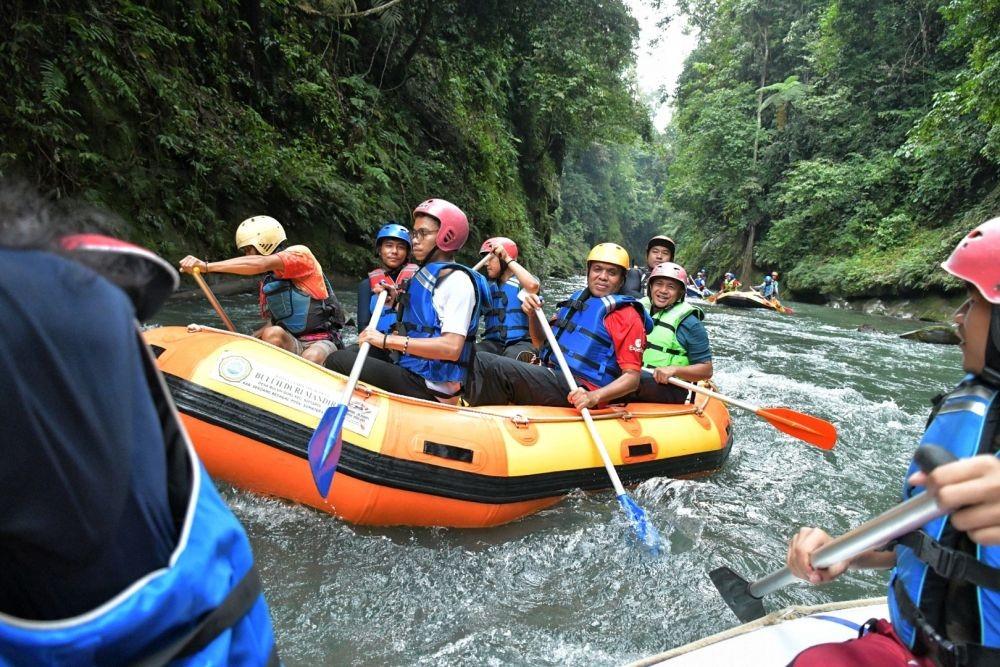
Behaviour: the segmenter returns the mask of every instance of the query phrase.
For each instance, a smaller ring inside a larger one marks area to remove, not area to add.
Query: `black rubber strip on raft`
[[[503,504],[563,495],[575,489],[598,490],[610,488],[610,481],[604,467],[506,477],[487,475],[386,456],[352,444],[345,438],[337,471],[369,483],[442,497],[485,503]],[[197,419],[305,459],[312,429],[167,373],[166,378],[177,407],[183,413]],[[719,469],[727,459],[732,445],[732,435],[729,431],[725,445],[721,450],[616,466],[624,485],[639,483],[653,477],[680,477]]]

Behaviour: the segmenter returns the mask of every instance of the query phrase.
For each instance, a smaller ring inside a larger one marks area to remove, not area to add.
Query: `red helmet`
[[[430,216],[439,221],[440,227],[436,239],[436,246],[445,252],[455,252],[462,248],[469,236],[469,225],[465,213],[455,205],[443,199],[436,199],[432,198],[425,201],[416,207],[413,212],[414,219],[419,213]]]
[[[480,249],[480,255],[491,253],[497,246],[503,246],[511,260],[516,260],[519,253],[516,243],[507,237],[494,237],[484,241]]]
[[[648,279],[647,285],[650,286],[655,278],[661,277],[670,278],[679,281],[683,287],[687,285],[688,276],[684,268],[678,264],[671,262],[665,262],[657,265],[651,272]]]
[[[995,304],[1000,304],[1000,217],[985,222],[971,231],[962,239],[949,257],[941,266],[949,273],[976,286],[987,300]]]

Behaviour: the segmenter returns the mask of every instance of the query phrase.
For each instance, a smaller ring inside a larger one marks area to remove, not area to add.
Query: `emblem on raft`
[[[228,356],[220,359],[218,370],[221,378],[230,382],[239,382],[248,377],[252,370],[251,364],[245,357],[239,356]]]

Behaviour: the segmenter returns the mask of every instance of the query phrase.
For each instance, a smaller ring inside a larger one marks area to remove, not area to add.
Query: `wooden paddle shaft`
[[[821,569],[851,558],[870,549],[884,545],[891,540],[914,530],[945,513],[930,494],[925,492],[913,497],[830,542],[813,555],[811,563],[814,568]],[[787,566],[749,584],[749,594],[758,599],[799,580]]]
[[[352,396],[370,348],[370,343],[366,342],[361,344],[359,351],[341,397],[340,403],[349,407]],[[368,325],[366,330],[375,330],[376,328],[388,296],[388,289],[383,289],[378,296]]]
[[[207,284],[202,276],[200,267],[194,267],[192,274],[195,280],[214,309],[223,321],[228,330],[232,332],[236,331],[235,327],[210,288]]]
[[[588,409],[584,408],[581,413],[593,441],[602,459],[615,491],[618,496],[624,495],[625,491],[615,468],[609,456]],[[542,327],[549,345],[556,357],[559,366],[567,383],[572,391],[579,388],[570,371],[567,363],[542,309],[538,308],[535,312]]]

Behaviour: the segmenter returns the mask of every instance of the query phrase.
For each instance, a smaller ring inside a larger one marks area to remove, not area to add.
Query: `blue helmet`
[[[735,277],[733,273],[727,272],[724,277],[729,278],[733,278]]]
[[[770,275],[766,275],[765,277],[764,275],[764,281],[765,283],[769,283],[772,282],[772,278]]]
[[[394,222],[389,222],[382,227],[377,233],[375,243],[375,248],[378,249],[384,239],[391,238],[400,240],[406,243],[408,248],[412,247],[411,242],[410,233],[404,226]]]

